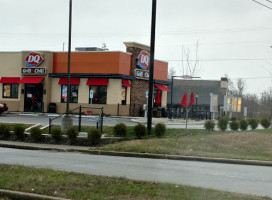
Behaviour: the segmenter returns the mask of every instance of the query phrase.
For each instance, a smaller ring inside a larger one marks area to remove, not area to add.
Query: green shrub
[[[207,131],[208,130],[209,133],[214,130],[215,124],[213,120],[208,120],[206,121],[205,122],[204,127]]]
[[[228,124],[228,118],[226,117],[220,117],[218,121],[218,128],[222,131],[224,132],[227,128]]]
[[[61,141],[62,137],[62,132],[60,127],[53,127],[51,131],[51,138],[56,142],[57,142]]]
[[[88,132],[88,139],[92,146],[93,145],[98,145],[100,143],[101,137],[101,131],[97,129],[93,128],[91,128]]]
[[[263,118],[263,120],[262,118],[260,122],[263,128],[268,129],[270,127],[271,123],[269,119],[265,118]]]
[[[22,141],[25,139],[25,127],[23,125],[17,124],[16,124],[13,129],[14,133],[16,137],[16,139],[18,139]]]
[[[143,124],[137,124],[134,128],[134,130],[136,137],[140,139],[144,137],[146,135],[147,129]]]
[[[10,129],[8,125],[6,124],[0,124],[0,139],[3,139],[10,136]]]
[[[69,140],[71,144],[74,144],[76,142],[78,134],[79,134],[77,129],[74,127],[70,127],[72,128],[67,129],[66,133]]]
[[[154,130],[157,137],[160,138],[165,134],[166,130],[166,125],[162,123],[159,123],[155,125],[155,129]]]
[[[254,119],[249,119],[248,121],[249,125],[253,131],[254,130],[258,127],[258,120]]]
[[[125,137],[127,133],[127,126],[123,123],[118,123],[120,124],[116,124],[113,128],[113,131],[115,136]]]
[[[246,120],[240,120],[240,124],[239,122],[240,126],[240,129],[244,131],[247,130],[248,126],[248,121]]]
[[[10,137],[11,133],[10,135],[10,127],[6,124],[0,124],[0,139],[2,139]]]
[[[37,142],[39,142],[42,138],[42,130],[38,127],[33,127],[35,128],[31,128],[30,131],[30,136],[32,140],[32,141]]]
[[[233,131],[237,131],[239,129],[239,125],[238,121],[234,120],[230,122],[230,129]]]

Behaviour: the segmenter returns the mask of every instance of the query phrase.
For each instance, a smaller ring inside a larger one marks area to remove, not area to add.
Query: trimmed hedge
[[[32,141],[37,142],[41,141],[42,137],[42,131],[39,127],[35,127],[31,129],[30,130],[30,136]]]
[[[116,124],[113,128],[113,131],[115,136],[125,137],[127,133],[127,126],[123,123],[118,123],[120,124]]]
[[[72,144],[76,143],[78,135],[79,134],[77,129],[74,127],[70,127],[72,128],[67,129],[66,133],[69,140],[71,144]]]
[[[165,135],[166,129],[166,125],[162,123],[158,123],[157,125],[156,123],[154,130],[157,137],[159,138],[163,137],[164,133]]]
[[[102,135],[100,130],[93,128],[91,128],[88,132],[88,139],[92,146],[93,145],[98,145],[100,143],[101,137]]]
[[[147,128],[142,124],[138,124],[134,127],[134,131],[137,138],[139,139],[143,138],[146,134],[147,132]]]
[[[206,121],[205,122],[204,127],[207,131],[208,130],[209,133],[214,130],[215,124],[213,120],[208,120]]]
[[[13,132],[14,130],[14,134],[16,138],[17,139],[23,141],[25,138],[25,127],[23,125],[17,124],[15,126],[14,124]]]
[[[228,124],[228,117],[220,117],[218,121],[218,128],[223,132],[225,132],[226,128],[227,130]]]

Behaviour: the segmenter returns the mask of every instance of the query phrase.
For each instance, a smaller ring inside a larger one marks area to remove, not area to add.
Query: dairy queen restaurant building
[[[71,76],[70,83],[71,87],[70,96],[70,110],[74,109],[80,106],[96,108],[103,106],[105,115],[139,116],[143,116],[143,107],[147,102],[147,93],[149,85],[149,47],[135,42],[125,42],[126,52],[113,51],[108,51],[98,48],[76,48],[76,51],[71,53]],[[10,111],[21,112],[35,112],[39,113],[48,112],[65,113],[66,109],[67,95],[67,68],[68,56],[67,52],[35,51],[24,51],[20,52],[0,52],[0,101],[6,103]],[[154,99],[153,107],[157,109],[166,107],[167,103],[167,94],[170,90],[166,87],[171,84],[167,81],[168,63],[163,61],[155,60],[154,71]],[[90,110],[94,114],[98,114],[96,109]]]

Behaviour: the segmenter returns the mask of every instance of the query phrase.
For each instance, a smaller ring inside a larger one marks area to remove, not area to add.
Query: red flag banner
[[[187,94],[186,91],[182,99],[181,104],[184,108],[185,107],[188,105],[187,98]]]
[[[157,101],[154,103],[159,104],[161,103],[161,92],[159,91],[157,91],[156,100]]]
[[[190,96],[190,105],[195,105],[194,93],[192,92]]]

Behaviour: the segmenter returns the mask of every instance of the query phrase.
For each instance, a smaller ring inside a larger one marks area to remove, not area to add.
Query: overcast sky
[[[157,14],[155,58],[169,62],[169,68],[174,67],[177,75],[182,75],[182,67],[186,65],[182,61],[185,57],[183,50],[190,50],[192,59],[194,59],[196,45],[198,41],[198,54],[200,61],[200,70],[197,75],[204,79],[218,80],[227,73],[231,79],[243,78],[246,82],[246,92],[256,93],[258,94],[272,86],[272,38],[272,10],[258,4],[251,0],[227,0],[223,1],[215,0],[157,0]],[[151,15],[152,0],[73,0],[73,6],[72,49],[85,46],[92,47],[101,47],[104,42],[110,51],[126,51],[123,42],[131,41],[150,45]],[[69,0],[0,0],[0,51],[42,50],[63,51],[63,42],[66,52],[68,37],[68,12]],[[272,3],[266,0],[257,0],[262,3],[272,8]]]

